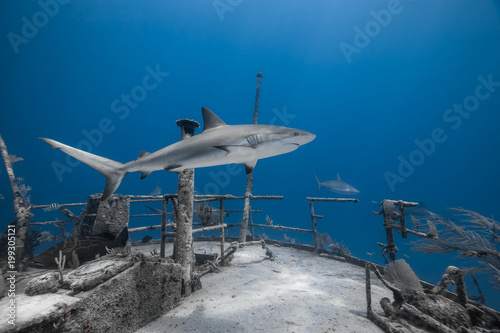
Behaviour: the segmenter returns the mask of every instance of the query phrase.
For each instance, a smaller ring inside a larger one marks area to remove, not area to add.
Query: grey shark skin
[[[331,180],[320,182],[320,181],[316,175],[317,174],[314,174],[318,184],[318,191],[319,191],[321,187],[322,187],[328,190],[339,194],[348,195],[354,195],[359,194],[358,190],[352,186],[346,183],[341,180],[339,175],[337,172],[337,179],[335,180]]]
[[[290,152],[315,139],[315,135],[309,132],[285,127],[255,124],[243,125],[227,125],[214,113],[206,108],[202,108],[204,127],[203,133],[184,139],[152,153],[141,152],[137,159],[126,163],[122,163],[92,154],[47,138],[39,138],[47,143],[54,149],[59,149],[76,159],[86,164],[106,177],[106,185],[101,200],[104,200],[114,193],[127,173],[134,172],[142,173],[141,180],[154,171],[161,170],[180,172],[185,169],[214,166],[234,163],[239,164],[244,164],[247,173],[251,172],[259,159],[270,157]]]

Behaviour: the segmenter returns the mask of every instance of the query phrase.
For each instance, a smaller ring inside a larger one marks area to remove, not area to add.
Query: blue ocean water
[[[317,229],[344,243],[355,256],[382,264],[378,242],[386,242],[382,218],[371,213],[379,208],[371,202],[389,199],[424,202],[429,210],[452,217],[449,207],[464,207],[488,217],[500,217],[499,199],[500,135],[500,3],[496,0],[458,1],[290,1],[230,0],[198,1],[92,1],[42,0],[26,2],[1,1],[0,6],[1,101],[0,132],[11,153],[25,158],[14,165],[16,176],[24,177],[34,204],[85,202],[90,194],[102,192],[105,180],[97,172],[53,150],[37,137],[48,137],[121,162],[135,159],[141,150],[152,152],[179,140],[180,132],[174,121],[185,117],[201,121],[201,107],[205,105],[228,124],[252,123],[257,72],[262,72],[258,122],[302,129],[316,133],[316,140],[291,153],[259,161],[254,172],[253,194],[286,196],[282,201],[252,202],[252,208],[265,210],[253,216],[254,223],[265,223],[266,214],[280,225],[311,228],[307,196],[337,197],[323,188],[318,194],[314,171],[321,180],[335,179],[337,175],[360,191],[358,203],[315,203],[316,213],[324,216]],[[244,194],[246,179],[243,166],[196,169],[196,189],[199,194]],[[397,233],[398,257],[406,259],[421,279],[436,284],[448,265],[469,266],[448,255],[425,255],[411,251],[411,236],[405,240]],[[128,175],[116,193],[147,194],[159,183],[164,194],[176,192],[177,174],[158,171],[141,181],[138,174]],[[1,226],[14,220],[7,177],[3,165],[0,169]],[[488,286],[486,275],[479,278],[489,306],[500,309],[500,294]],[[299,242],[312,244],[311,236],[286,233]],[[44,221],[58,215],[37,211],[34,221]],[[232,213],[229,220],[236,224],[241,216]],[[145,221],[131,220],[131,226],[145,225]],[[276,237],[284,236],[264,230],[255,230]],[[232,208],[242,208],[242,202],[228,204]],[[137,207],[135,212],[149,213],[145,207]],[[478,294],[472,285],[469,293]]]

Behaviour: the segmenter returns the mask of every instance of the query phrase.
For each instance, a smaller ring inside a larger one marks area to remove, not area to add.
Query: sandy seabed
[[[273,261],[269,260],[260,245],[238,248],[230,265],[222,268],[221,272],[206,275],[200,279],[204,288],[181,300],[180,305],[146,326],[136,331],[136,333],[170,332],[293,332],[348,332],[365,333],[384,332],[367,318],[366,311],[365,268],[319,256],[313,253],[286,247],[269,246],[277,258]],[[378,302],[383,297],[393,298],[391,292],[384,287],[372,273],[372,298],[374,311],[383,314]],[[219,243],[205,242],[195,242],[196,253],[220,253]],[[158,245],[145,245],[133,249],[148,254],[150,250],[158,249]]]

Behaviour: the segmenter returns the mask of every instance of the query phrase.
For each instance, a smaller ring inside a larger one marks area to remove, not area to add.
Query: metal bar
[[[220,225],[216,225],[202,228],[194,229],[192,230],[192,234],[195,234],[207,231],[215,230],[220,229],[226,228],[227,226],[226,224],[222,224]]]
[[[69,207],[80,206],[84,206],[87,204],[85,203],[71,203],[67,204],[61,204],[61,206]],[[30,209],[43,209],[48,207],[52,204],[49,204],[45,205],[31,205]]]
[[[323,202],[354,202],[356,203],[360,201],[358,199],[350,198],[324,198],[310,197],[305,198],[310,202],[314,201]]]
[[[132,200],[129,202],[133,203],[148,202],[161,202],[162,200],[161,198],[157,199],[156,198],[154,199],[140,199]]]
[[[154,196],[152,195],[128,195],[128,197],[132,200],[139,199],[137,200],[144,199],[152,199],[160,201],[162,201],[163,197],[163,195]]]
[[[210,198],[214,200],[220,199],[229,200],[244,200],[246,196],[236,196],[229,194],[227,195],[194,195],[194,198]],[[271,195],[266,196],[264,195],[254,195],[250,196],[251,201],[252,200],[279,200],[283,199],[283,196]]]
[[[156,217],[160,216],[160,217],[164,214],[132,214],[134,215],[129,215],[129,217]],[[172,215],[174,215],[173,212],[169,212],[168,214],[167,212],[167,216]]]
[[[292,231],[309,233],[313,233],[313,231],[311,230],[298,228],[281,226],[277,225],[258,224],[253,224],[253,226],[257,227],[274,229],[281,230],[285,230]]]
[[[61,222],[66,222],[62,220],[56,220],[54,221],[38,222],[33,222],[28,224],[31,225],[44,225],[53,224]]]
[[[243,212],[243,210],[239,209],[227,209],[224,211],[228,213],[237,212]],[[261,213],[264,211],[260,210],[252,210],[249,212],[254,213]]]
[[[139,232],[144,231],[148,231],[152,230],[161,229],[162,227],[161,223],[160,225],[156,225],[141,227],[133,228],[129,229],[129,233]],[[165,228],[172,228],[176,225],[174,223],[173,223],[166,224]]]

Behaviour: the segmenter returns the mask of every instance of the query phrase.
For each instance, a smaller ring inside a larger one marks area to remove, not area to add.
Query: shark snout
[[[299,133],[298,137],[297,135],[297,140],[296,142],[297,144],[302,145],[306,144],[312,141],[316,138],[316,135],[310,132],[304,131],[298,131]]]

